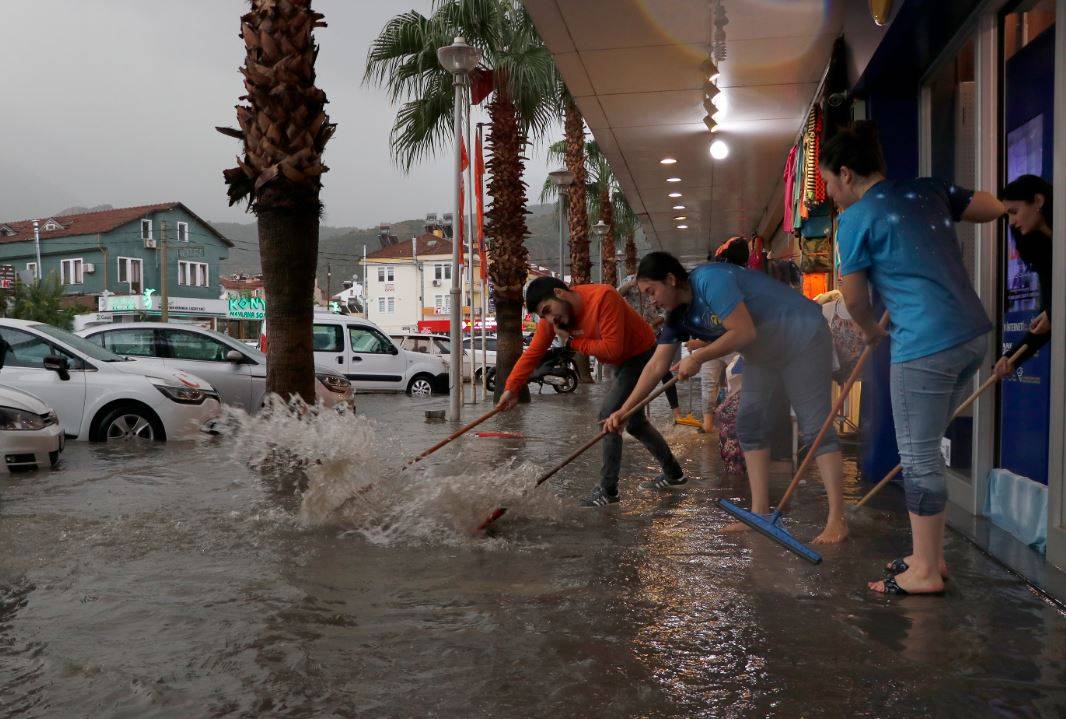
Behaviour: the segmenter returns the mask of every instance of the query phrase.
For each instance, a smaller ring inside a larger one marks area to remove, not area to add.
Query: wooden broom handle
[[[446,438],[405,463],[405,468],[423,459],[489,419],[497,414],[501,411],[501,407],[497,406],[490,411],[461,428]]]

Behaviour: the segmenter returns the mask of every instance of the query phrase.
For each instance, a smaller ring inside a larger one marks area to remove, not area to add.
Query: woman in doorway
[[[680,378],[695,376],[704,362],[738,351],[744,359],[744,377],[736,423],[737,436],[743,450],[752,494],[752,512],[763,514],[769,513],[770,446],[765,418],[775,386],[781,382],[794,409],[802,438],[809,447],[819,432],[831,408],[832,341],[818,305],[765,274],[723,262],[703,264],[689,273],[677,258],[665,252],[652,252],[641,261],[636,277],[642,292],[668,313],[658,347],[624,405],[604,422],[606,431],[618,431],[625,423],[623,417],[654,388],[673,357],[675,344],[697,337],[709,343],[683,359],[677,367]],[[814,454],[828,497],[828,516],[824,530],[813,541],[818,544],[840,542],[848,535],[843,513],[842,463],[837,434],[830,427]],[[747,525],[738,522],[727,527],[726,531],[747,531]]]
[[[913,554],[888,563],[885,579],[868,583],[871,590],[888,594],[942,593],[946,571],[943,554],[947,481],[939,446],[952,411],[970,389],[972,378],[985,358],[991,325],[963,264],[955,229],[957,221],[990,222],[1003,215],[1004,207],[996,197],[986,192],[973,192],[930,177],[901,181],[888,180],[874,123],[859,122],[851,129],[840,130],[823,147],[820,163],[828,193],[842,211],[837,237],[843,279],[841,288],[847,308],[871,345],[885,337],[870,304],[870,285],[882,296],[891,318],[891,393],[896,436],[904,472],[904,486],[913,539]]]
[[[998,195],[1005,206],[1016,248],[1021,259],[1038,275],[1040,296],[1040,312],[1032,321],[1026,335],[1003,353],[995,366],[995,373],[1001,380],[1013,373],[1016,367],[1033,355],[1050,340],[1050,322],[1049,318],[1052,280],[1052,186],[1040,177],[1033,175],[1022,175],[1005,186]],[[1027,348],[1016,362],[1010,362],[1009,358],[1023,343]]]

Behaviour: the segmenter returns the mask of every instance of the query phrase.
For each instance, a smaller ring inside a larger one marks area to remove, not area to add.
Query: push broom
[[[743,509],[731,501],[724,499],[717,499],[718,506],[737,519],[810,562],[818,565],[822,560],[821,555],[800,542],[779,523],[783,513],[799,482],[815,455],[817,449],[847,398],[849,393],[871,353],[872,345],[867,345],[861,354],[850,376],[842,388],[839,396],[825,420],[818,434],[808,450],[804,459],[774,511],[768,515],[762,515]],[[886,311],[878,324],[882,330],[886,328],[889,318]]]
[[[531,489],[538,487],[582,454],[607,436],[608,432],[605,429],[576,450],[560,463],[539,477]],[[674,376],[673,378],[651,393],[643,400],[623,416],[623,420],[627,420],[635,414],[641,411],[653,400],[679,381],[679,376]],[[497,507],[474,531],[478,533],[482,532],[505,513],[507,509],[503,507]]]
[[[988,389],[996,383],[998,378],[993,374],[959,405],[950,418],[949,423],[959,416],[968,408]],[[902,471],[902,464],[898,464],[853,507],[852,512],[865,505]],[[1022,344],[1010,357],[1011,364],[1015,364],[1027,348],[1027,345]]]

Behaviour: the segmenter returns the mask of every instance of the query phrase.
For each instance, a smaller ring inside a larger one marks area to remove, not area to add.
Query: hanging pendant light
[[[893,3],[892,0],[869,0],[870,11],[876,25],[883,27],[885,26],[891,13]]]

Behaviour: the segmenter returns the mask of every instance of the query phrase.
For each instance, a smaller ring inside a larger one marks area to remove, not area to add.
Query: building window
[[[378,282],[395,282],[395,276],[394,267],[390,266],[378,266]]]
[[[177,222],[176,227],[177,241],[185,243],[189,242],[189,231],[187,222]]]
[[[26,265],[26,271],[31,274],[32,278],[38,278],[38,266],[36,262],[27,262]]]
[[[209,286],[209,272],[207,263],[183,261],[179,261],[178,276],[178,284],[185,286],[205,287]]]
[[[434,279],[439,280],[450,280],[452,267],[450,264],[434,264]]]
[[[435,295],[435,307],[437,314],[446,314],[450,312],[451,306],[451,299],[450,295],[445,294],[443,295]]]
[[[126,284],[131,293],[138,294],[143,291],[143,263],[141,259],[125,257],[117,257],[118,275],[118,282],[121,284]]]
[[[66,259],[61,261],[61,281],[63,285],[83,284],[83,261],[80,257],[76,259]]]
[[[152,223],[151,219],[141,219],[141,240],[149,240],[153,238],[152,231]]]
[[[45,231],[55,231],[63,228],[58,223],[53,220],[50,220],[44,224],[43,229]]]
[[[382,298],[378,298],[378,310],[381,315],[385,313],[386,302],[384,297],[380,297]]]
[[[387,313],[392,315],[395,311],[395,298],[390,296],[387,300]]]

